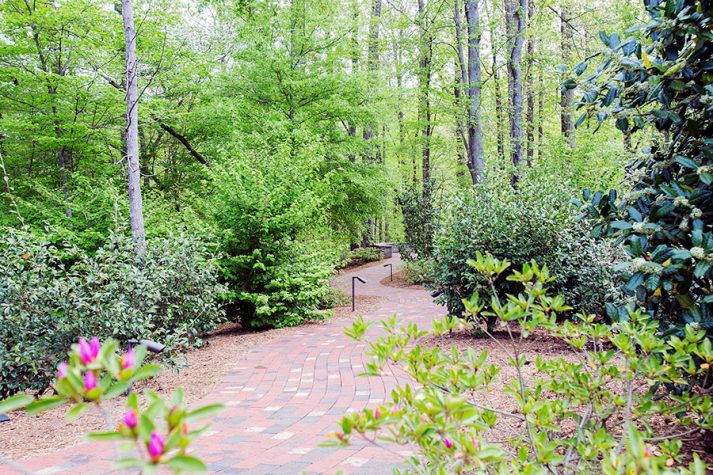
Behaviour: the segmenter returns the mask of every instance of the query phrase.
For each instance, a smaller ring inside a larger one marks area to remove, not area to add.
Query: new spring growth
[[[150,440],[147,447],[148,451],[151,461],[155,463],[159,461],[160,457],[163,455],[165,448],[165,439],[155,431],[153,431],[150,436]]]
[[[93,336],[88,343],[85,338],[80,338],[79,343],[79,352],[81,360],[83,364],[87,365],[95,361],[99,353],[101,345],[99,340],[97,336]]]
[[[92,372],[91,370],[86,372],[84,379],[84,389],[87,393],[96,388],[97,384],[96,377],[93,371]]]
[[[122,420],[123,425],[132,430],[138,425],[138,415],[135,409],[129,408]]]
[[[127,370],[125,369],[133,368],[136,363],[136,357],[133,348],[129,348],[126,354],[121,357],[121,366],[122,370]]]

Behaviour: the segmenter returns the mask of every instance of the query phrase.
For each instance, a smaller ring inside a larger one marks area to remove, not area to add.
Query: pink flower
[[[137,426],[138,422],[138,415],[135,409],[131,408],[126,412],[123,418],[123,422],[129,429],[133,429]]]
[[[89,364],[93,362],[97,357],[101,346],[98,337],[93,336],[90,342],[87,342],[85,338],[80,338],[79,343],[79,351],[81,359],[83,364]]]
[[[151,434],[149,443],[148,444],[148,451],[152,461],[156,462],[163,454],[165,449],[165,439],[154,430]]]
[[[129,349],[126,354],[121,357],[121,366],[123,370],[130,368],[134,366],[136,362],[136,359],[135,354],[132,348],[129,348]]]
[[[476,451],[479,450],[479,444],[478,440],[474,437],[472,440],[472,441],[474,448]]]
[[[374,415],[374,419],[377,420],[379,419],[381,414],[380,413],[379,408],[375,409],[373,415]]]
[[[68,373],[68,364],[67,362],[63,362],[59,364],[57,372],[57,378],[60,379],[67,377]]]
[[[453,448],[453,444],[452,441],[449,440],[451,439],[445,438],[444,437],[443,442],[446,448],[450,450],[451,449]]]
[[[97,385],[96,377],[93,371],[87,371],[84,378],[84,386],[85,392],[88,392],[95,388]]]

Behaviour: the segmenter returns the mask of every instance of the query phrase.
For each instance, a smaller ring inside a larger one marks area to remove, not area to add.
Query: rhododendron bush
[[[689,324],[680,338],[662,339],[657,333],[657,323],[647,314],[630,309],[626,319],[611,325],[600,322],[594,315],[579,314],[576,319],[557,324],[558,313],[569,310],[562,297],[549,295],[547,286],[552,280],[547,269],[532,262],[510,272],[510,262],[480,255],[469,263],[489,283],[489,295],[475,295],[463,301],[470,321],[481,322],[484,332],[509,354],[513,377],[503,381],[508,411],[489,403],[488,393],[503,369],[488,363],[488,352],[425,349],[417,341],[427,333],[416,325],[397,326],[395,317],[382,323],[388,334],[370,345],[366,374],[376,375],[384,371],[404,371],[416,382],[395,388],[391,400],[375,410],[347,413],[341,421],[341,429],[328,444],[345,446],[356,436],[378,443],[382,440],[410,446],[415,454],[409,460],[409,469],[419,473],[705,473],[705,464],[694,454],[692,459],[681,452],[681,440],[713,428],[712,382],[713,346],[703,330]],[[527,356],[523,347],[535,332],[546,333],[567,346],[566,353],[557,357]],[[515,434],[504,440],[492,440],[488,433],[506,420],[513,424]],[[446,333],[466,323],[463,319],[447,319],[434,322],[434,333]],[[361,340],[370,326],[360,319],[344,333]],[[517,294],[504,295],[497,283],[505,279],[521,289]],[[494,319],[503,338],[497,339],[487,328],[486,321]],[[660,420],[670,421],[663,428]]]
[[[162,370],[158,365],[143,365],[147,347],[141,346],[130,348],[120,356],[118,349],[118,343],[114,340],[108,340],[102,345],[97,337],[93,337],[88,341],[82,337],[70,350],[68,360],[59,364],[53,384],[54,394],[44,396],[38,399],[26,394],[18,394],[0,402],[0,413],[23,409],[30,415],[68,404],[72,407],[67,413],[67,420],[75,420],[90,409],[102,412],[108,431],[87,434],[90,439],[118,443],[116,469],[137,469],[146,474],[154,473],[159,466],[164,466],[175,473],[188,472],[204,472],[208,469],[201,460],[186,453],[189,444],[209,426],[192,427],[194,422],[210,417],[224,408],[220,404],[204,406],[188,411],[183,400],[183,390],[177,389],[168,403],[152,392],[145,392],[145,403],[141,405],[136,392],[131,392],[127,398],[126,411],[120,421],[115,424],[103,402],[125,394],[136,381],[152,377]],[[0,461],[21,469],[20,465],[3,458],[0,452]]]

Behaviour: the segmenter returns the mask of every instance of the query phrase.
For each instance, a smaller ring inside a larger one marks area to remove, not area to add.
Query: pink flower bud
[[[377,420],[379,419],[381,414],[380,413],[379,408],[375,409],[373,415],[375,420]]]
[[[148,451],[152,461],[155,462],[163,455],[165,448],[165,439],[161,436],[155,431],[153,431],[150,437],[150,440],[148,444]]]
[[[88,392],[95,388],[97,385],[96,377],[93,371],[87,371],[84,378],[84,386],[85,392]]]
[[[451,439],[445,438],[444,437],[443,442],[446,448],[450,450],[451,449],[453,448],[453,444],[452,441],[449,440]]]
[[[126,369],[131,368],[135,365],[136,361],[136,359],[135,354],[132,348],[129,348],[129,349],[126,354],[124,354],[121,358],[121,367],[124,371]]]
[[[67,377],[68,373],[68,366],[67,362],[63,362],[59,364],[57,372],[57,378],[60,379]]]
[[[478,440],[474,437],[472,440],[473,446],[476,451],[479,450],[479,444]]]
[[[98,337],[94,336],[91,338],[91,342],[87,342],[85,338],[80,338],[79,343],[79,351],[81,360],[84,365],[89,364],[93,362],[97,357],[101,346]]]
[[[133,429],[137,426],[138,422],[138,415],[135,409],[131,408],[126,412],[123,418],[123,422],[129,429]]]

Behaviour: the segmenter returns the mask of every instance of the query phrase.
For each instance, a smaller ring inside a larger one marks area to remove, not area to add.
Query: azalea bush
[[[655,139],[629,167],[631,190],[620,196],[614,190],[608,193],[583,191],[582,217],[591,220],[593,236],[607,236],[622,244],[630,259],[623,288],[629,296],[659,320],[664,331],[682,336],[688,323],[696,322],[713,335],[713,159],[713,94],[710,59],[713,54],[713,40],[711,33],[713,10],[711,3],[693,0],[669,1],[652,0],[644,3],[652,21],[646,26],[623,35],[601,32],[600,36],[606,47],[602,53],[602,64],[587,76],[588,62],[582,62],[576,71],[584,77],[579,86],[585,91],[579,105],[583,110],[579,123],[592,115],[600,125],[609,117],[615,118],[617,128],[629,136],[656,129]],[[625,317],[624,309],[612,307],[610,313],[613,318]],[[569,87],[574,87],[577,81],[569,79]]]
[[[184,236],[148,239],[145,261],[135,260],[130,238],[120,233],[112,234],[106,243],[92,255],[70,245],[56,247],[26,231],[11,230],[0,239],[0,398],[25,390],[43,391],[52,380],[54,367],[79,336],[89,334],[115,338],[125,343],[130,339],[151,339],[167,344],[167,354],[201,344],[201,335],[214,329],[225,319],[219,299],[225,288],[219,283],[216,262],[206,244]]]
[[[137,469],[146,474],[154,473],[162,465],[174,473],[195,472],[207,472],[207,467],[201,460],[185,453],[191,442],[207,429],[207,425],[197,428],[188,428],[196,421],[210,417],[223,409],[222,405],[207,405],[190,411],[185,407],[182,390],[178,389],[168,403],[152,392],[145,393],[145,408],[141,407],[137,393],[132,392],[127,399],[126,412],[118,423],[111,420],[111,414],[104,404],[108,400],[125,394],[135,382],[152,377],[161,371],[160,366],[143,364],[146,353],[144,345],[130,348],[122,354],[118,353],[119,343],[115,340],[108,340],[102,344],[96,335],[88,341],[81,337],[69,352],[67,360],[58,365],[52,387],[55,392],[36,399],[32,395],[20,394],[0,401],[0,413],[24,409],[31,415],[65,405],[71,405],[66,417],[73,421],[92,409],[103,413],[107,431],[88,434],[90,440],[109,441],[119,444],[115,469]],[[122,452],[131,452],[135,456],[123,457]],[[21,468],[18,464],[0,459]]]
[[[483,329],[508,354],[512,377],[503,381],[506,400],[496,407],[488,396],[502,369],[488,362],[488,351],[424,348],[417,343],[427,332],[413,323],[399,327],[395,317],[382,323],[387,334],[369,345],[370,362],[364,366],[367,375],[377,375],[384,371],[406,373],[415,383],[400,384],[392,393],[391,399],[375,409],[346,413],[328,445],[347,445],[355,438],[365,438],[374,443],[381,441],[409,446],[415,454],[408,459],[408,470],[417,473],[688,473],[705,474],[706,466],[694,453],[692,459],[682,452],[681,440],[713,428],[712,382],[713,346],[704,331],[691,323],[680,338],[663,339],[658,335],[656,322],[639,309],[630,309],[627,321],[611,324],[599,323],[594,315],[583,313],[558,325],[558,314],[569,309],[561,296],[551,294],[547,286],[554,281],[546,267],[527,262],[518,270],[510,270],[511,262],[482,255],[469,262],[491,288],[488,309],[484,305],[485,298],[475,294],[463,303],[471,320],[481,322],[494,318],[500,338]],[[545,333],[566,347],[566,353],[558,357],[529,356],[523,347],[535,333]],[[462,320],[448,318],[434,322],[434,333],[447,333],[462,325]],[[366,335],[369,325],[360,319],[344,332],[359,341]],[[519,287],[519,292],[506,294],[500,284],[504,280]],[[497,440],[491,435],[506,421],[505,439]],[[685,393],[674,389],[688,387]]]

